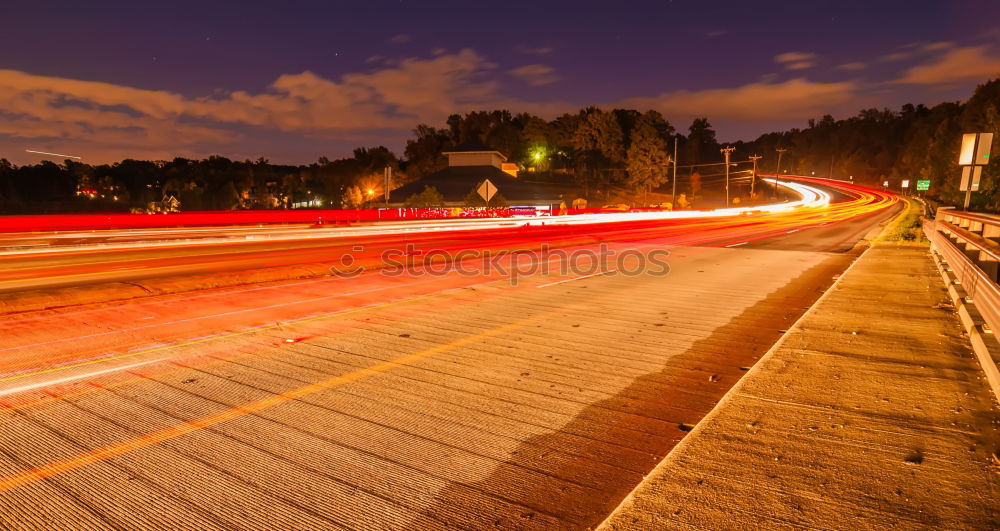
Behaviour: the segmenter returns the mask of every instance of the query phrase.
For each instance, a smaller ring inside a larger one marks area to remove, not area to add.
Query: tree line
[[[657,111],[587,107],[549,120],[526,113],[514,114],[507,110],[480,111],[448,117],[443,128],[419,124],[406,144],[402,159],[383,146],[356,149],[352,156],[332,161],[324,157],[309,165],[279,165],[263,159],[234,161],[218,156],[197,160],[177,158],[171,161],[124,160],[115,164],[91,165],[73,161],[16,166],[0,158],[0,214],[120,211],[144,208],[168,195],[178,198],[183,210],[279,208],[361,208],[374,205],[384,196],[384,168],[392,168],[394,187],[443,169],[448,164],[442,152],[473,139],[495,148],[519,166],[521,177],[542,183],[573,184],[581,197],[600,198],[615,190],[644,191],[665,190],[671,178],[673,147],[676,140],[682,192],[697,196],[706,179],[722,173],[720,144],[708,118],[696,118],[682,133]],[[980,85],[966,102],[947,102],[932,106],[906,104],[900,110],[866,109],[839,121],[828,115],[809,121],[805,128],[765,134],[754,140],[733,142],[733,161],[746,161],[750,155],[760,155],[759,168],[764,174],[776,171],[776,149],[786,149],[781,164],[783,172],[843,179],[878,187],[888,180],[894,189],[903,181],[931,180],[929,196],[950,204],[960,203],[958,153],[962,132],[993,132],[1000,139],[1000,82],[999,78]],[[979,193],[973,195],[973,206],[983,210],[1000,211],[1000,172],[995,161],[985,167]]]

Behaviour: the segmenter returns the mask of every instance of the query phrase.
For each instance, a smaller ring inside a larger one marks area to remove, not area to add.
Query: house
[[[446,206],[464,206],[466,197],[488,180],[490,184],[506,201],[511,206],[541,206],[548,207],[559,204],[560,198],[558,193],[544,186],[514,177],[509,171],[504,171],[503,167],[506,162],[506,157],[498,151],[479,142],[474,141],[465,143],[443,153],[448,159],[448,167],[418,180],[391,191],[389,202],[396,206],[402,205],[409,196],[421,193],[427,187],[434,187],[444,198]]]
[[[148,212],[153,213],[161,213],[178,212],[180,209],[180,201],[174,196],[165,194],[161,200],[157,202],[156,201],[148,203]]]

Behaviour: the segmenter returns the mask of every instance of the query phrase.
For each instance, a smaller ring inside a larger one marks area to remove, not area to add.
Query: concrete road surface
[[[713,239],[687,235],[696,246],[671,247],[680,240],[642,231],[612,250],[671,248],[669,275],[625,274],[613,267],[597,274],[552,271],[523,275],[515,286],[503,275],[483,273],[386,277],[381,274],[240,286],[8,315],[0,324],[0,508],[0,521],[12,528],[205,528],[308,529],[437,528],[582,529],[597,525],[773,343],[852,260],[852,253],[828,252],[889,214],[884,210],[855,224],[831,223],[842,230],[821,229],[810,250],[726,246],[743,237],[804,245],[782,225],[750,233],[714,232]],[[583,243],[574,250],[594,250],[596,243]],[[820,230],[815,221],[802,229]]]

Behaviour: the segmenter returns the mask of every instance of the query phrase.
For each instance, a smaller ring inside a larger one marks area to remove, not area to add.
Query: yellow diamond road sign
[[[496,194],[497,190],[496,186],[487,179],[476,189],[478,193],[485,201],[489,202],[495,194]]]

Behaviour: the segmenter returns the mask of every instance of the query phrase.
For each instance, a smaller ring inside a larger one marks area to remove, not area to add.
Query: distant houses
[[[516,165],[508,163],[502,153],[480,142],[466,142],[442,154],[448,157],[448,167],[391,191],[389,201],[392,206],[403,206],[408,198],[421,194],[428,188],[435,189],[443,198],[444,206],[453,207],[467,206],[468,199],[485,194],[501,196],[508,206],[536,206],[551,207],[560,203],[560,194],[549,187],[517,178]]]

